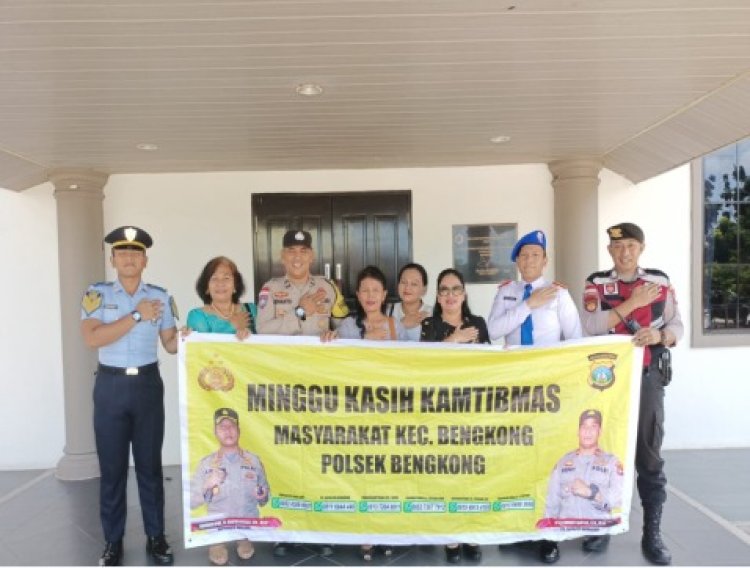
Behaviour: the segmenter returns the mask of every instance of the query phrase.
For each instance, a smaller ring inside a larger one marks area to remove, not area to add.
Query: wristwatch
[[[295,315],[302,321],[306,321],[306,313],[305,309],[301,306],[298,305],[294,310]]]
[[[142,319],[142,315],[139,311],[135,310],[133,310],[130,315],[131,315],[132,319],[137,323],[141,321]]]
[[[595,484],[591,483],[590,486],[591,494],[589,498],[590,500],[594,500],[600,491],[599,487]]]

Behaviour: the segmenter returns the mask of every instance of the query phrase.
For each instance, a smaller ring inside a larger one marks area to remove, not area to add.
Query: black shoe
[[[318,550],[318,554],[323,557],[328,557],[333,555],[333,546],[329,544],[321,544]]]
[[[361,559],[366,562],[370,562],[373,558],[374,548],[369,545],[362,545],[359,550]]]
[[[146,551],[152,558],[155,563],[159,565],[172,565],[174,561],[173,554],[171,548],[167,542],[163,534],[155,537],[147,537]]]
[[[100,558],[99,563],[100,566],[119,566],[122,558],[122,540],[114,542],[107,542],[104,550]]]
[[[282,542],[276,542],[273,547],[273,557],[283,557],[287,555],[288,551],[288,543]]]
[[[463,549],[463,554],[465,558],[469,561],[473,562],[477,562],[481,561],[482,555],[481,549],[479,545],[473,544],[464,544],[460,547]]]
[[[582,546],[583,550],[587,552],[594,552],[596,553],[605,551],[610,541],[610,535],[599,535],[597,536],[591,536],[583,538]]]
[[[379,547],[385,557],[390,557],[393,553],[393,547],[390,545],[383,545]]]
[[[548,564],[553,564],[559,561],[560,557],[559,547],[557,542],[544,540],[539,543],[539,557],[542,562]]]
[[[459,546],[451,547],[445,546],[446,559],[449,563],[456,564],[460,562],[461,558],[461,549],[460,544]]]

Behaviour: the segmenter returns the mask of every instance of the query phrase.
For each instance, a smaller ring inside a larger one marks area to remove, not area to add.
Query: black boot
[[[661,565],[667,565],[671,563],[672,559],[671,554],[662,539],[660,529],[662,510],[662,505],[644,507],[644,521],[642,543],[642,551],[647,560],[654,564]]]

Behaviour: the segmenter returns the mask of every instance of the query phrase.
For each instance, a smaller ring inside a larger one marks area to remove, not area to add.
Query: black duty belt
[[[118,367],[110,366],[99,363],[98,368],[99,370],[109,374],[122,375],[135,376],[158,369],[158,362],[148,364],[138,367]]]

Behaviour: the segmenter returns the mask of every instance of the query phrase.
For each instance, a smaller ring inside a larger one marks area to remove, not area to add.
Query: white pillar
[[[555,229],[555,274],[557,279],[567,285],[576,304],[580,311],[585,278],[591,273],[601,268],[598,256],[599,222],[598,192],[599,180],[599,173],[602,167],[601,159],[572,159],[549,162],[548,166],[553,176]]]
[[[82,480],[100,476],[93,430],[93,388],[97,357],[96,351],[85,346],[80,333],[80,301],[89,283],[104,280],[103,231],[103,188],[109,175],[94,171],[82,169],[61,169],[50,172],[50,181],[54,184],[57,209],[60,287],[65,417],[65,440],[64,455],[57,465],[56,476],[63,480]]]

